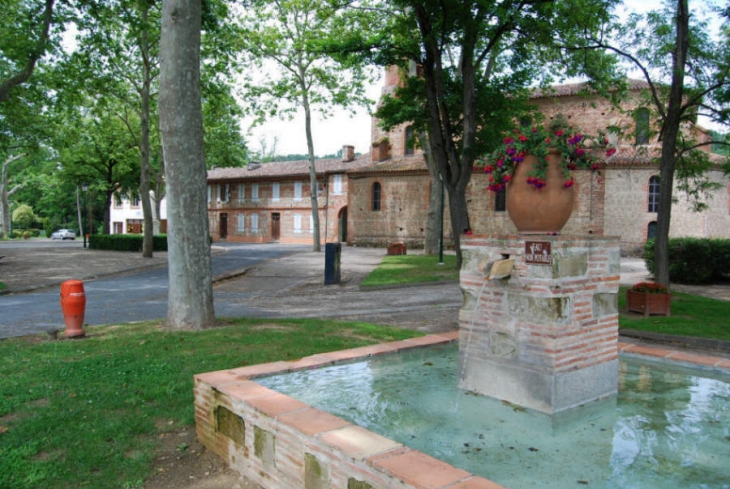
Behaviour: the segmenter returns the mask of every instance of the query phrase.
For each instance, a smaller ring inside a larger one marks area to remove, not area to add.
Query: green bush
[[[112,235],[100,234],[92,234],[89,238],[89,248],[100,250],[126,251],[141,252],[143,244],[143,236],[139,234],[116,234]],[[153,237],[153,251],[167,251],[167,235],[157,235]]]
[[[669,266],[670,280],[675,283],[690,284],[704,284],[711,283],[721,280],[730,274],[730,239],[684,238],[674,238],[669,240]],[[645,244],[644,253],[644,258],[649,272],[654,275],[656,270],[655,261],[655,240],[650,240]]]

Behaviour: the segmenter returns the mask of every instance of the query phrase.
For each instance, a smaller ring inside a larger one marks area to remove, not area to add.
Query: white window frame
[[[212,187],[211,185],[207,185],[207,201],[209,204],[212,200]]]
[[[251,217],[251,232],[254,233],[258,233],[259,231],[259,215],[257,214],[251,214],[250,219]]]
[[[245,214],[239,213],[241,214],[238,214],[237,230],[240,234],[241,233],[245,232]]]
[[[251,184],[251,189],[252,195],[251,200],[256,203],[259,199],[259,187],[258,183],[255,183]]]
[[[279,202],[280,200],[280,183],[275,181],[272,185],[272,201],[275,202]]]
[[[294,214],[293,219],[294,224],[293,225],[293,233],[298,234],[302,233],[301,222],[301,214]]]
[[[312,214],[309,215],[310,227],[310,231],[309,229],[310,234],[313,234],[314,232],[314,219]]]
[[[342,193],[342,185],[343,181],[342,176],[341,174],[337,174],[333,176],[333,195],[341,195]]]
[[[244,202],[245,200],[245,184],[243,183],[239,183],[238,186],[238,201],[240,202]]]
[[[302,191],[303,186],[302,182],[299,181],[294,183],[294,199],[295,201],[302,200],[303,198],[303,189]]]

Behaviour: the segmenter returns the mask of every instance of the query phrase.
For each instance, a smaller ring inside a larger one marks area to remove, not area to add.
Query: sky
[[[315,155],[320,156],[335,153],[345,145],[353,145],[357,154],[370,152],[371,134],[371,113],[375,108],[375,104],[380,95],[383,82],[382,77],[367,88],[367,95],[374,103],[370,108],[359,107],[353,117],[349,111],[340,110],[332,117],[324,119],[318,114],[313,113],[312,120],[312,126],[314,149]],[[259,140],[263,137],[270,148],[275,138],[278,138],[276,155],[301,154],[307,154],[307,146],[303,111],[290,121],[282,121],[275,118],[260,127],[254,128],[246,138],[249,148],[254,151],[261,151]],[[242,125],[245,132],[250,122],[245,120]]]

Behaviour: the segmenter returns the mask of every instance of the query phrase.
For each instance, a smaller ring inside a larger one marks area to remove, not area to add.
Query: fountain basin
[[[252,379],[279,373],[321,369],[339,362],[350,362],[363,358],[425,346],[452,343],[457,335],[453,333],[313,356],[294,362],[281,362],[197,375],[195,381],[196,424],[199,439],[249,480],[265,488],[338,488],[359,489],[389,487],[398,488],[496,488],[502,486],[413,449],[263,386]],[[718,369],[730,369],[730,361],[622,344],[618,347],[627,355],[640,354],[708,365]],[[533,454],[544,459],[549,455],[543,451]],[[717,454],[720,460],[727,460],[726,452]]]

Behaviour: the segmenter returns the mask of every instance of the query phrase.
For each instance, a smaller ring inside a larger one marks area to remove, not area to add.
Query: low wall
[[[371,489],[382,488],[405,489],[497,489],[501,486],[448,464],[260,385],[253,380],[260,376],[320,367],[336,363],[456,340],[458,333],[454,332],[342,351],[316,355],[291,362],[279,362],[195,375],[195,407],[196,429],[199,440],[252,483],[266,489]]]

